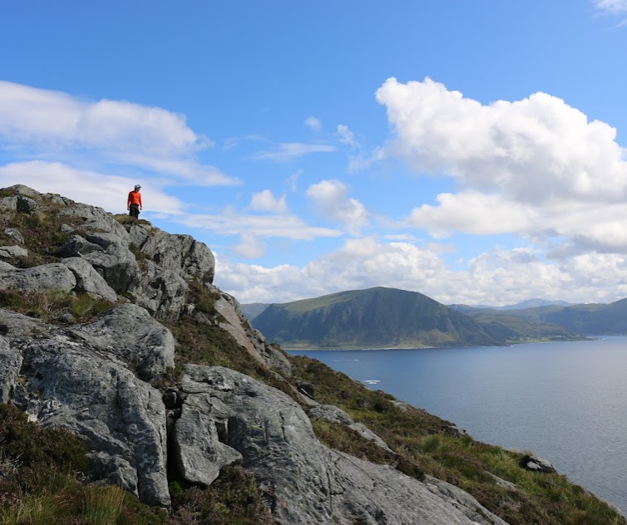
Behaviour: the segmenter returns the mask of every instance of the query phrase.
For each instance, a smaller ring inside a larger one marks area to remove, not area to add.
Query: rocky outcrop
[[[28,251],[20,246],[2,246],[0,249],[0,258],[5,259],[10,259],[22,257],[28,257]]]
[[[54,290],[70,297],[84,295],[110,302],[111,308],[97,316],[62,323],[45,322],[0,307],[0,403],[13,403],[41,425],[66,429],[83,438],[89,446],[93,478],[115,482],[151,505],[170,507],[169,475],[186,484],[211,486],[225,465],[241,464],[253,475],[276,522],[284,524],[477,524],[504,524],[465,492],[431,477],[423,481],[407,476],[389,465],[377,465],[331,449],[319,442],[312,429],[310,418],[324,418],[349,427],[394,457],[392,449],[379,437],[335,406],[317,404],[313,386],[305,383],[292,387],[286,379],[292,376],[291,363],[281,350],[271,344],[245,320],[237,301],[212,285],[216,263],[210,249],[187,235],[170,235],[143,221],[120,222],[102,209],[76,203],[58,195],[43,195],[21,185],[7,189],[0,201],[0,210],[9,221],[19,213],[34,219],[45,213],[48,238],[60,241],[46,248],[47,263],[23,269],[0,260],[0,289],[40,295]],[[252,362],[293,397],[246,375],[223,367],[187,364],[169,388],[158,389],[176,364],[176,340],[160,320],[175,322],[182,314],[218,329],[249,355]],[[3,231],[7,246],[0,250],[0,258],[11,260],[35,245],[27,232],[11,226]],[[204,294],[212,298],[214,307],[194,303]]]
[[[0,309],[0,321],[4,334],[0,339],[0,361],[3,365],[0,375],[3,402],[11,402],[28,413],[30,418],[45,426],[64,428],[84,438],[92,451],[91,456],[96,476],[107,478],[139,496],[150,504],[168,506],[170,501],[166,473],[166,438],[165,409],[159,391],[132,373],[132,361],[125,362],[117,357],[105,340],[99,341],[97,337],[85,338],[76,331],[61,329]]]
[[[164,375],[168,368],[174,368],[175,341],[170,331],[151,317],[145,309],[132,304],[125,304],[113,308],[105,313],[92,323],[67,330],[76,340],[80,340],[94,348],[106,349],[109,354],[116,356],[131,366],[140,378],[146,381],[156,381]]]
[[[552,464],[547,460],[538,457],[533,455],[524,455],[520,462],[520,466],[530,471],[535,472],[550,473],[554,473],[557,471]]]
[[[113,302],[118,301],[118,296],[96,269],[84,259],[76,257],[64,259],[61,262],[73,273],[76,280],[76,284],[73,291],[79,294],[84,293]]]
[[[430,481],[431,486],[403,474],[392,467],[373,464],[325,447],[315,437],[308,417],[294,400],[281,392],[240,373],[225,368],[187,365],[181,387],[186,396],[182,411],[190,407],[205,418],[204,428],[209,428],[201,442],[210,443],[209,435],[214,436],[213,445],[204,446],[212,455],[217,448],[228,446],[234,459],[240,453],[243,465],[252,472],[263,491],[275,518],[281,523],[324,524],[383,523],[438,523],[447,524],[504,523],[468,495],[447,484],[438,485],[434,479]],[[455,505],[450,505],[449,494],[454,494]]]
[[[69,293],[74,290],[77,284],[76,278],[71,270],[66,266],[60,263],[55,263],[24,269],[16,268],[5,262],[0,262],[0,289],[32,293],[44,293],[49,290],[55,290]]]
[[[220,328],[228,332],[242,347],[246,349],[253,359],[261,363],[269,366],[285,377],[291,376],[291,365],[285,355],[279,350],[268,343],[259,331],[252,328],[242,313],[238,302],[231,296],[222,292],[219,299],[215,302],[215,309],[221,319],[218,321]]]

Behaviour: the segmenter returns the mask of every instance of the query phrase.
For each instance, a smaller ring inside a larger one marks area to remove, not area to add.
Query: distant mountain
[[[573,306],[573,304],[564,301],[540,299],[530,299],[512,305],[500,306],[501,307],[483,305],[471,306],[459,304],[448,305],[452,308],[465,313],[470,311],[490,309],[491,310],[517,310],[549,306],[559,306],[564,307]]]
[[[420,293],[379,287],[363,290],[342,292],[316,298],[281,304],[272,304],[251,321],[253,326],[258,329],[270,340],[289,348],[410,348],[482,345],[501,345],[534,339],[571,339],[577,337],[562,328],[514,318],[507,321],[491,318],[477,319],[435,301]]]
[[[488,319],[510,326],[516,326],[515,319],[536,325],[548,324],[561,327],[571,333],[582,335],[618,335],[627,334],[627,298],[608,304],[583,304],[564,306],[557,304],[528,308],[507,310],[488,308],[476,308],[463,305],[455,305],[453,308],[472,317],[477,320],[484,322]]]
[[[550,306],[560,306],[565,307],[572,306],[572,304],[564,301],[558,301],[542,299],[530,299],[518,303],[497,308],[503,310],[511,310],[533,308],[537,307]]]
[[[589,304],[575,305],[565,308],[558,309],[552,308],[538,312],[538,315],[543,321],[558,324],[571,331],[580,334],[595,334],[618,335],[627,333],[627,298],[608,304]]]
[[[241,304],[240,308],[242,312],[249,321],[251,321],[267,308],[270,304],[262,303],[250,303],[248,304]]]

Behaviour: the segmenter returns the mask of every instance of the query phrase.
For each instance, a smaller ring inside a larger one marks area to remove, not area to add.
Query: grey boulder
[[[11,402],[29,414],[30,419],[44,426],[64,428],[84,439],[92,451],[91,458],[96,472],[136,494],[145,502],[166,507],[170,505],[166,468],[167,449],[166,416],[160,392],[134,375],[110,348],[98,345],[96,336],[89,341],[78,336],[75,331],[67,331],[0,309],[0,321],[6,333],[0,339],[1,386],[0,391],[5,402]]]
[[[252,472],[277,522],[283,524],[381,524],[503,524],[473,498],[452,504],[449,495],[435,492],[419,480],[410,477],[389,466],[373,464],[325,447],[316,439],[307,415],[290,397],[245,375],[225,368],[187,365],[181,387],[186,396],[182,410],[188,405],[198,407],[205,417],[215,421],[217,435],[222,443],[242,454],[242,465]]]
[[[22,257],[27,257],[29,251],[19,246],[0,246],[0,258],[5,259],[10,259]]]
[[[145,309],[133,304],[123,304],[115,307],[101,315],[96,321],[86,325],[81,325],[68,330],[75,338],[119,358],[130,365],[137,373],[140,378],[147,381],[159,379],[168,369],[174,367],[175,340],[170,331],[151,317]]]
[[[105,280],[86,260],[76,257],[63,259],[62,263],[73,273],[76,280],[75,292],[80,293],[86,293],[92,296],[99,297],[112,302],[118,302],[118,297],[115,291],[109,286]]]
[[[44,293],[49,290],[53,290],[65,292],[69,292],[73,291],[76,285],[76,279],[72,271],[66,266],[60,263],[53,263],[24,269],[16,268],[5,262],[0,262],[0,289],[10,289],[22,292],[29,292]]]

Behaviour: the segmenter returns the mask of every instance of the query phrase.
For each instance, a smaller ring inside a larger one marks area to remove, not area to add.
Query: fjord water
[[[354,351],[290,351],[295,355],[305,355],[315,358],[353,378],[460,426],[477,440],[511,449],[530,450],[553,463],[558,472],[610,502],[627,515],[627,337],[602,337],[592,341],[527,344],[508,347],[481,347],[450,349],[382,350]]]

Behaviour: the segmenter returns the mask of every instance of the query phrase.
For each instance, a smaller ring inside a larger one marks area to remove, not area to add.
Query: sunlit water
[[[627,337],[607,337],[595,341],[531,344],[508,347],[480,347],[456,349],[342,351],[294,351],[289,353],[313,357],[375,389],[381,389],[402,400],[465,428],[477,440],[518,450],[530,450],[551,461],[560,473],[612,503],[627,515]]]

